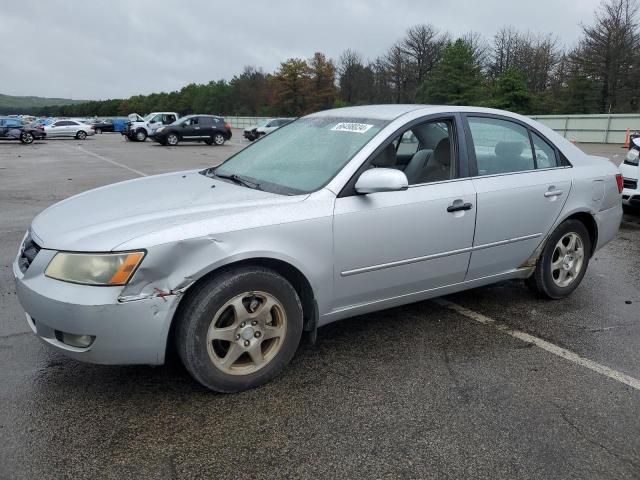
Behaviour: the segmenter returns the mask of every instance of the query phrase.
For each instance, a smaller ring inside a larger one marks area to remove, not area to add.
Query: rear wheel
[[[171,146],[174,146],[178,144],[179,140],[178,136],[174,133],[170,133],[167,137],[166,139],[166,143]]]
[[[589,262],[591,247],[591,241],[587,230],[583,223],[577,220],[567,220],[558,226],[549,238],[539,259],[534,274],[526,282],[527,286],[537,293],[547,298],[556,299],[564,298],[571,294],[580,284],[586,272]]]
[[[225,137],[220,133],[215,133],[213,136],[213,142],[216,146],[220,146],[224,144],[225,142]]]
[[[97,127],[96,132],[97,134],[101,134],[102,133],[102,129],[98,128]]]
[[[295,353],[301,337],[303,320],[301,303],[295,289],[282,277],[272,270],[260,267],[244,267],[225,272],[198,286],[185,301],[177,320],[176,340],[178,352],[186,368],[196,380],[209,389],[226,393],[236,392],[256,387],[269,381],[279,374],[290,361]]]
[[[34,139],[34,135],[30,132],[23,132],[20,137],[20,141],[24,144],[29,144],[33,143]]]
[[[77,132],[76,137],[77,139],[82,140],[86,139],[87,135],[84,131],[81,130]]]

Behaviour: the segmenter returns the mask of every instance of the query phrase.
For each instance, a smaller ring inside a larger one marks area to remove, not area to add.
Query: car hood
[[[62,201],[46,209],[33,220],[31,229],[34,239],[44,248],[57,250],[80,251],[109,251],[126,242],[140,236],[185,224],[235,214],[242,211],[271,207],[275,204],[302,200],[302,198],[285,196],[252,189],[201,175],[198,171],[185,171],[131,180],[88,191]]]

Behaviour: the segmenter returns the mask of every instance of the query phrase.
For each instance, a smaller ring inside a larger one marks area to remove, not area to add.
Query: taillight
[[[619,193],[622,193],[623,189],[623,180],[622,173],[621,175],[620,173],[615,176]]]
[[[231,130],[231,126],[230,124],[225,122],[224,127],[226,128],[224,129]]]

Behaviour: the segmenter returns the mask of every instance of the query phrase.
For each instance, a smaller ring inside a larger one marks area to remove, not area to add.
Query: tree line
[[[419,24],[411,27],[388,51],[374,59],[367,60],[359,52],[349,49],[334,60],[319,52],[308,59],[290,58],[282,62],[274,73],[266,73],[258,67],[248,66],[230,80],[211,81],[206,84],[189,84],[178,91],[91,102],[74,105],[44,107],[33,113],[52,116],[110,116],[157,111],[175,111],[181,114],[212,113],[247,116],[300,115],[319,110],[342,106],[381,103],[418,103],[489,106],[526,114],[581,113],[627,113],[639,111],[640,31],[637,19],[639,0],[605,0],[596,11],[590,24],[582,26],[581,36],[572,48],[564,48],[553,34],[521,32],[507,26],[500,29],[491,40],[474,31],[457,38],[429,24]]]

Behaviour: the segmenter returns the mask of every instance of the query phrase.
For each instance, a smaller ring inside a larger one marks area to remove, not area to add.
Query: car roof
[[[517,119],[524,119],[525,117],[511,112],[489,108],[469,106],[439,105],[411,104],[390,104],[386,105],[375,105],[348,107],[327,110],[314,113],[308,117],[336,117],[359,118],[367,118],[391,121],[406,114],[419,111],[423,115],[459,112],[492,114],[510,117]]]

